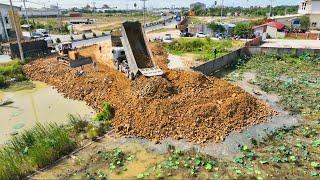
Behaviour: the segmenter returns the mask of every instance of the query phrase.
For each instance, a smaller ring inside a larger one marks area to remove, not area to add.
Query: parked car
[[[180,35],[180,37],[193,37],[193,34],[189,32],[181,32]]]
[[[45,30],[47,29],[36,29],[36,31],[34,32],[41,34],[43,38],[44,37],[49,37],[49,33]]]
[[[206,34],[205,34],[202,32],[198,32],[197,34],[196,32],[196,37],[199,38],[205,38],[210,36]]]
[[[36,39],[43,38],[42,34],[37,32],[32,32],[31,37],[31,39]]]
[[[163,41],[165,43],[171,43],[173,40],[172,36],[170,35],[172,34],[165,34],[165,38],[164,36]]]

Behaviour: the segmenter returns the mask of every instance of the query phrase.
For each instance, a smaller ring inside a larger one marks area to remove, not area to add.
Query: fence
[[[307,53],[311,55],[316,55],[320,54],[320,49],[310,49],[288,48],[284,48],[264,47],[245,47],[238,49],[224,56],[207,62],[196,67],[193,67],[193,70],[201,72],[206,75],[212,75],[216,72],[234,64],[238,61],[238,59],[244,56],[250,56],[264,54],[272,55],[273,54],[287,54],[299,56],[304,55],[302,54]]]
[[[314,40],[319,40],[320,36],[320,34],[318,33],[288,33],[287,32],[286,37],[295,39],[299,39]]]

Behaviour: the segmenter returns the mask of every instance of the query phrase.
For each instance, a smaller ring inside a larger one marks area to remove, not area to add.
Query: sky
[[[112,7],[117,7],[117,9],[125,9],[128,7],[129,10],[134,8],[133,4],[137,2],[138,8],[141,8],[143,3],[139,0],[27,0],[26,7],[39,7],[50,6],[51,4],[55,4],[59,3],[59,7],[60,6],[64,8],[78,7],[82,7],[88,4],[92,5],[95,1],[96,7],[100,7],[104,4],[107,4]],[[207,4],[207,6],[212,6],[216,0],[147,0],[145,5],[149,8],[153,7],[154,8],[173,7],[171,6],[180,7],[188,7],[192,3],[197,2],[201,2]],[[227,6],[246,6],[244,7],[253,6],[265,6],[270,5],[271,0],[224,0],[224,4]],[[272,0],[273,5],[297,5],[303,0]],[[22,5],[21,0],[13,0],[13,5],[20,6]],[[0,1],[9,4],[9,0],[2,0]],[[220,5],[222,0],[217,0]]]

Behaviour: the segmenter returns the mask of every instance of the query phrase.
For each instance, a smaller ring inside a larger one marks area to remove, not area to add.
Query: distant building
[[[320,0],[305,0],[300,4],[299,8],[298,13],[301,14],[308,16],[310,19],[310,23],[311,29],[320,29]]]
[[[0,42],[7,41],[11,39],[9,38],[14,38],[15,36],[14,26],[12,22],[11,21],[10,17],[9,12],[11,12],[10,10],[10,6],[9,5],[0,3]],[[13,6],[15,7],[13,7],[15,11],[19,11],[22,9],[19,7]]]
[[[70,17],[82,17],[82,13],[78,12],[69,12],[68,15]]]
[[[199,8],[203,10],[207,9],[206,8],[206,4],[199,2],[195,2],[197,3],[190,4],[190,9],[194,9]]]
[[[24,9],[24,8],[20,11],[20,15],[25,17],[26,15],[26,9],[27,11],[28,17],[55,17],[59,15],[60,14],[60,10],[58,6],[51,5],[50,7],[46,8],[47,7],[37,8],[28,8]]]

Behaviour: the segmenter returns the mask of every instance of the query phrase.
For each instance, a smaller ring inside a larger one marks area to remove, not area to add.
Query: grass
[[[109,121],[113,118],[114,114],[114,111],[112,107],[108,102],[104,102],[102,106],[102,111],[96,115],[95,119],[93,120],[100,122],[105,121]]]
[[[43,125],[37,124],[34,128],[25,131],[19,135],[14,137],[6,144],[0,149],[0,179],[20,179],[40,168],[51,163],[64,155],[68,154],[76,148],[76,144],[69,136],[67,131],[62,127],[55,124]]]
[[[165,45],[165,49],[170,53],[176,55],[182,55],[191,54],[196,55],[196,60],[201,61],[206,61],[211,60],[215,58],[214,51],[215,48],[217,51],[217,58],[222,56],[230,52],[235,49],[240,47],[244,45],[241,42],[229,40],[212,40],[208,38],[203,39],[195,38],[182,38],[180,39],[174,40],[174,42]]]
[[[0,64],[0,88],[2,88],[6,87],[10,84],[9,82],[11,79],[15,79],[15,81],[23,81],[27,80],[27,79],[23,72],[22,68],[22,64],[20,61],[16,60],[8,63]]]
[[[235,162],[242,166],[242,173],[247,171],[248,166],[255,169],[259,169],[261,176],[265,178],[280,177],[291,179],[295,178],[310,179],[320,177],[320,150],[319,146],[320,138],[320,114],[319,107],[320,97],[319,95],[320,83],[319,79],[320,75],[320,58],[309,54],[305,54],[299,57],[293,56],[281,56],[267,55],[254,57],[248,60],[240,61],[235,70],[227,77],[231,80],[235,81],[240,80],[244,72],[252,72],[256,73],[256,78],[252,83],[258,85],[265,91],[279,95],[280,99],[280,105],[285,109],[289,111],[293,114],[298,114],[303,116],[307,121],[303,124],[296,127],[279,129],[260,142],[254,141],[254,146],[250,152],[254,153],[256,158],[249,160],[246,156],[247,151],[237,158]]]

